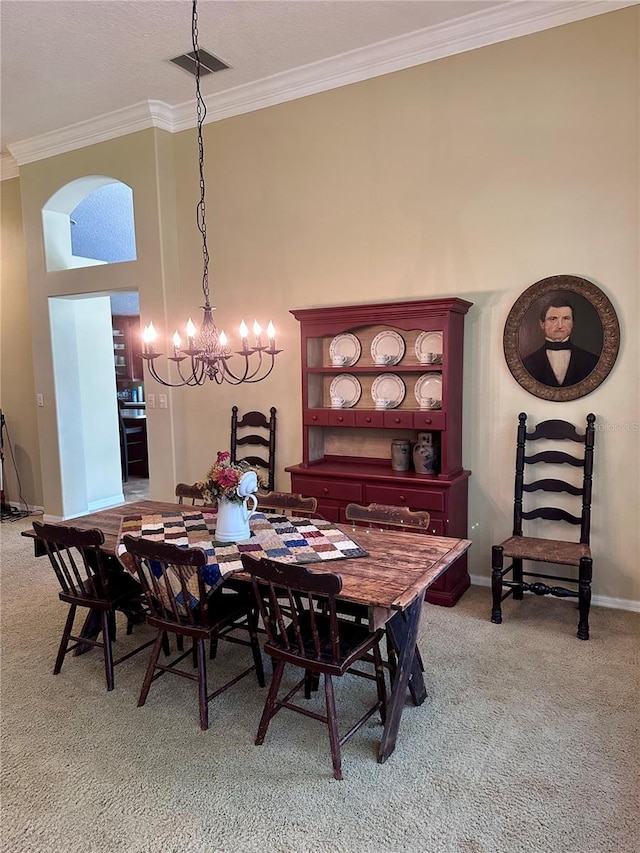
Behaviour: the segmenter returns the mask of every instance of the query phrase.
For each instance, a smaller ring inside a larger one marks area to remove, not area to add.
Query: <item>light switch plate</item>
[[[158,397],[159,408],[162,409],[167,409],[167,395],[163,394],[159,394]]]

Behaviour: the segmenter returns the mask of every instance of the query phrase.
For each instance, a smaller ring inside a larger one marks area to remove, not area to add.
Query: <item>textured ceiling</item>
[[[149,100],[157,100],[173,106],[194,100],[194,78],[167,60],[191,49],[191,0],[0,0],[1,144],[4,153],[10,145]],[[515,0],[199,0],[199,45],[223,59],[232,68],[202,80],[202,90],[205,97],[341,54],[413,32],[511,7],[549,10],[555,3]],[[576,0],[576,7],[607,7],[607,1]],[[611,8],[628,4],[611,1]]]

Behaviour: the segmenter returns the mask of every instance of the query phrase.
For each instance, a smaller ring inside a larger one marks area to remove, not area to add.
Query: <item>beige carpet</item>
[[[406,704],[396,751],[383,766],[374,760],[381,730],[375,718],[343,748],[344,782],[333,781],[326,730],[315,721],[283,711],[272,723],[263,747],[253,745],[265,693],[247,678],[211,704],[209,732],[199,730],[195,684],[167,676],[154,683],[145,708],[136,707],[147,652],[117,667],[115,691],[106,693],[99,652],[67,659],[59,676],[50,674],[65,615],[48,561],[32,557],[31,544],[18,535],[30,521],[2,524],[2,849],[7,852],[160,853],[263,853],[429,851],[435,853],[548,853],[636,853],[640,849],[638,699],[640,614],[592,608],[590,642],[576,640],[576,603],[529,597],[522,603],[506,602],[503,626],[490,624],[490,591],[473,587],[453,609],[425,606],[420,645],[427,669],[428,700],[419,708]],[[371,681],[344,678],[336,694],[343,724],[353,720],[374,687]],[[248,650],[223,643],[209,676],[240,666]],[[122,631],[116,647],[124,648],[130,640]]]

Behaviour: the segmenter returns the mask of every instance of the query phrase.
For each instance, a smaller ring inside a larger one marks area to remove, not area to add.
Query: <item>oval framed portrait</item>
[[[518,383],[531,394],[543,399],[560,402],[573,400],[588,395],[601,384],[613,368],[619,350],[620,336],[618,318],[610,300],[596,285],[585,279],[569,275],[558,275],[543,279],[530,286],[515,302],[506,320],[503,339],[505,358],[510,371]]]

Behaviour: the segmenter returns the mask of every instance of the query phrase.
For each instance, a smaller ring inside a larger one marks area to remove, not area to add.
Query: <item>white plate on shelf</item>
[[[344,402],[339,406],[331,406],[337,408],[349,408],[354,406],[360,398],[362,391],[360,383],[356,377],[350,374],[340,374],[333,379],[330,386],[330,397],[333,399],[340,399]]]
[[[394,365],[398,364],[404,355],[406,347],[405,341],[401,335],[392,330],[386,330],[376,335],[371,344],[371,354],[375,364],[381,366],[386,364],[390,365]]]
[[[361,344],[359,339],[354,335],[350,333],[338,334],[331,342],[329,349],[329,353],[331,360],[337,359],[340,366],[352,366],[357,362],[361,354]]]
[[[417,337],[415,345],[415,353],[420,363],[441,363],[443,350],[443,333],[440,331],[424,331]],[[430,359],[430,354],[437,357],[433,360]]]
[[[442,378],[440,374],[424,374],[417,379],[414,391],[417,402],[421,409],[442,409]],[[429,400],[435,401],[431,404]]]
[[[371,387],[371,395],[376,408],[383,409],[392,409],[397,407],[404,399],[406,392],[406,388],[402,379],[397,374],[389,373],[378,376],[374,380]]]

